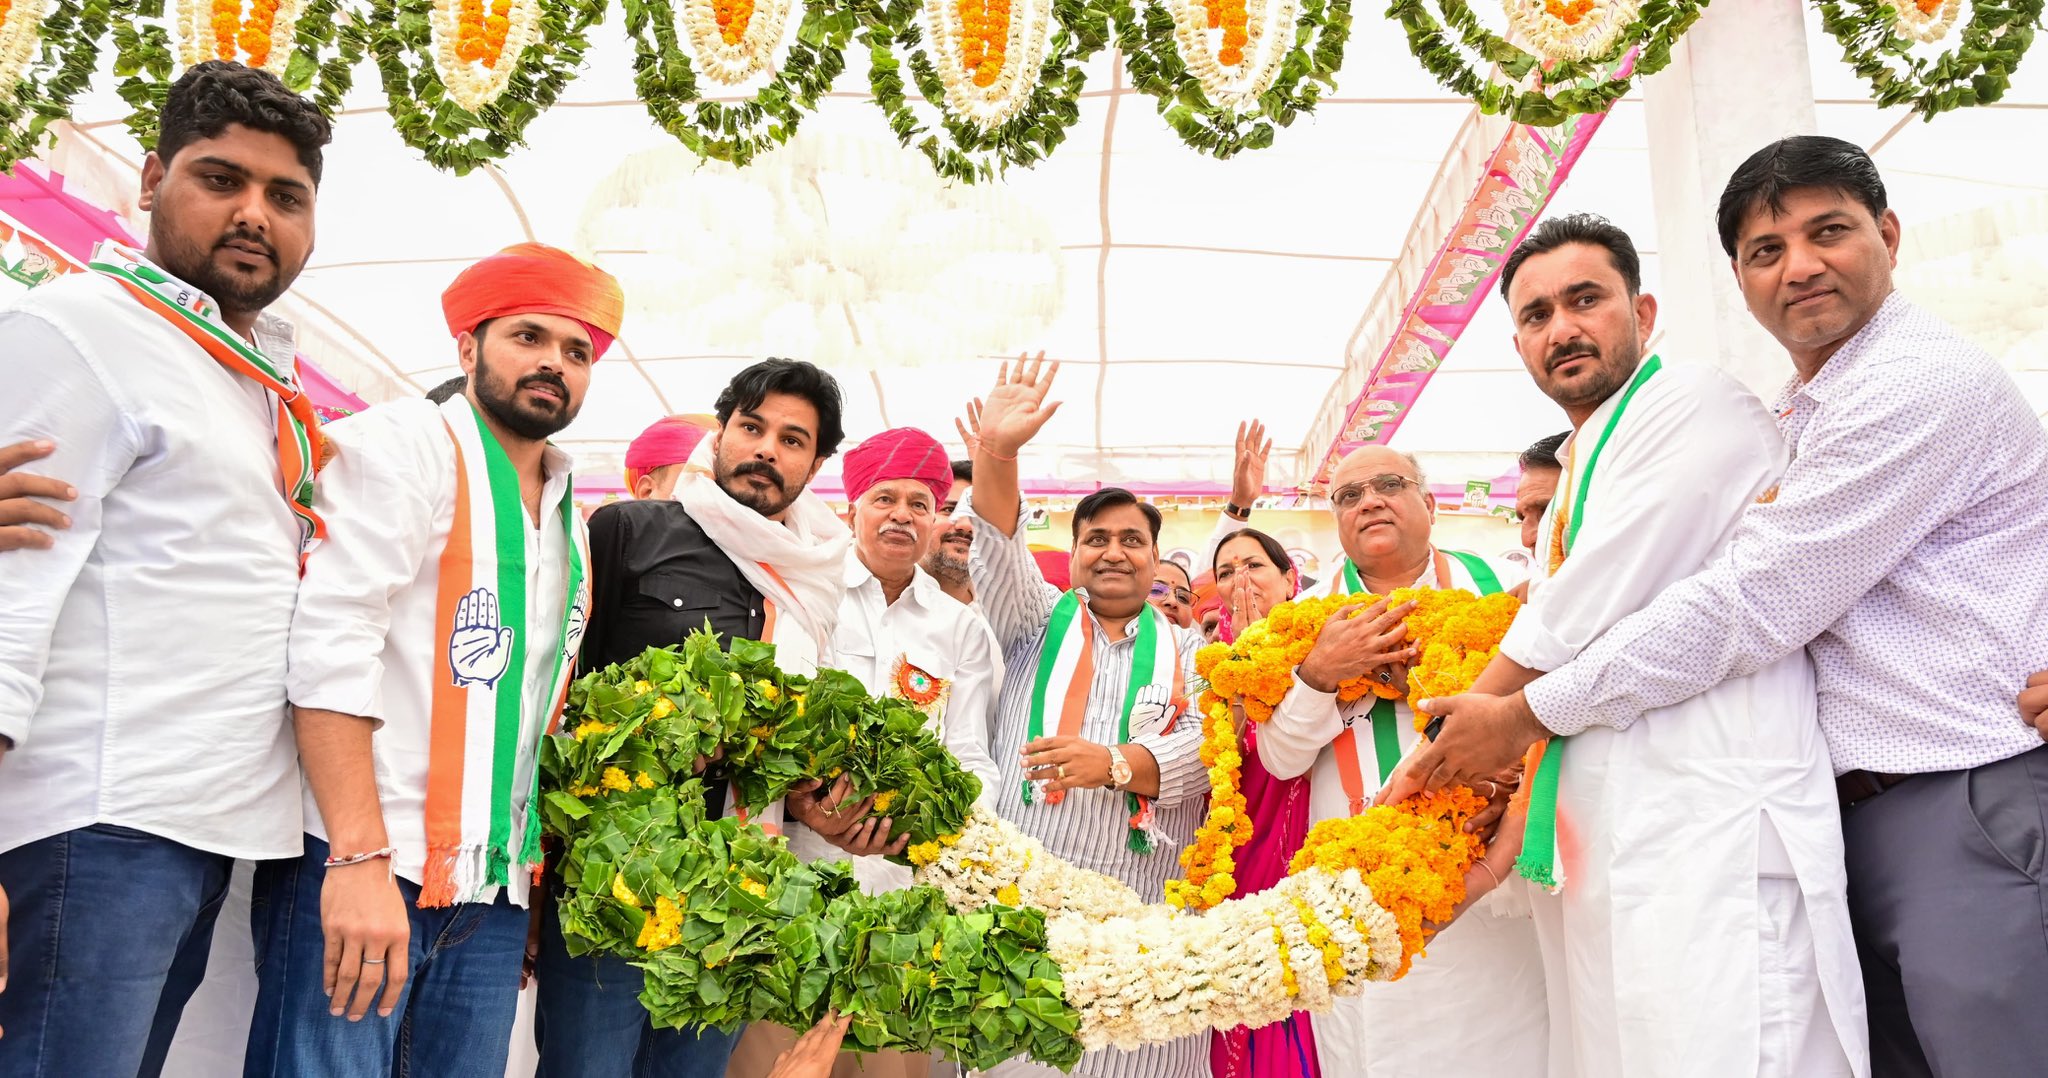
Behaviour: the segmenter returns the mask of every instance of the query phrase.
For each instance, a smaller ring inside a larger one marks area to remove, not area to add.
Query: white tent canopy
[[[796,142],[741,169],[701,164],[651,123],[632,91],[629,47],[617,16],[592,32],[591,62],[508,161],[461,178],[433,170],[393,134],[371,64],[363,65],[327,157],[318,246],[288,303],[314,360],[369,401],[420,393],[456,371],[437,296],[461,265],[518,240],[538,239],[587,253],[625,280],[630,307],[621,346],[599,369],[581,416],[562,437],[593,473],[613,474],[625,441],[663,413],[706,411],[728,375],[764,354],[810,357],[841,374],[852,439],[892,425],[921,425],[949,439],[960,404],[990,384],[998,357],[1041,350],[1064,363],[1057,395],[1068,402],[1025,463],[1026,473],[1078,484],[1121,482],[1161,489],[1225,479],[1237,419],[1262,417],[1276,434],[1275,484],[1303,481],[1325,446],[1304,444],[1349,355],[1369,362],[1383,342],[1354,340],[1364,312],[1406,244],[1435,248],[1442,236],[1410,235],[1425,204],[1466,196],[1437,183],[1449,146],[1476,110],[1438,86],[1407,53],[1399,26],[1359,9],[1339,89],[1265,149],[1220,162],[1187,150],[1106,52],[1093,63],[1081,121],[1046,162],[977,188],[942,184],[918,154],[898,148],[869,100],[859,54]],[[2038,404],[2048,409],[2048,317],[2037,302],[2048,232],[2048,182],[2038,165],[2048,106],[2048,59],[2028,63],[2004,103],[1921,120],[1902,109],[1878,110],[1809,10],[1808,38],[1819,128],[1872,150],[1907,228],[1901,281],[2013,366]],[[1489,301],[1393,440],[1424,457],[1435,479],[1491,478],[1509,470],[1516,450],[1565,423],[1520,370],[1500,303]],[[1660,275],[1643,103],[1634,95],[1616,106],[1551,208],[1600,211],[1638,238],[1650,290],[1689,287]],[[126,109],[102,80],[50,161],[95,200],[131,214],[140,152],[117,120]]]

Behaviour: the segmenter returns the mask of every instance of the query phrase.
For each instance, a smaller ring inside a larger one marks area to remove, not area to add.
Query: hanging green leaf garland
[[[1899,5],[1913,5],[1915,0],[1897,0],[1897,4],[1872,0],[1818,0],[1823,26],[1843,47],[1845,60],[1869,83],[1878,106],[1907,105],[1927,119],[1945,111],[1999,101],[2009,87],[2011,78],[2031,44],[2044,7],[2043,0],[1969,0],[1970,18],[1958,30],[1949,31],[1955,46],[1934,57],[1915,55],[1914,42],[1900,34]]]
[[[1486,112],[1506,115],[1518,122],[1539,127],[1555,126],[1572,115],[1602,113],[1629,91],[1636,79],[1660,71],[1670,63],[1672,46],[1697,20],[1705,8],[1705,0],[1645,0],[1635,20],[1620,29],[1606,49],[1585,59],[1548,62],[1486,28],[1463,0],[1393,0],[1387,15],[1403,24],[1411,53],[1446,87],[1473,100]],[[1508,82],[1491,81],[1481,68],[1497,66]],[[1616,65],[1632,49],[1639,49],[1633,68]],[[1443,15],[1440,22],[1431,4]]]
[[[114,0],[54,0],[40,23],[37,55],[11,87],[0,87],[0,169],[10,169],[19,161],[35,154],[51,123],[71,118],[70,100],[90,83],[98,62],[99,48],[114,17]]]
[[[436,68],[431,23],[432,0],[372,0],[360,18],[343,32],[359,37],[363,49],[375,57],[388,98],[388,108],[400,137],[435,166],[462,175],[482,164],[502,158],[523,144],[526,127],[557,100],[564,87],[583,63],[589,44],[586,31],[603,16],[606,0],[538,0],[541,18],[533,42],[523,50],[504,90],[494,101],[472,113],[453,102]]]
[[[918,148],[942,176],[970,183],[998,178],[1010,166],[1028,167],[1052,153],[1080,117],[1080,98],[1086,81],[1082,65],[1111,41],[1111,0],[1051,0],[1051,38],[1031,95],[1013,117],[989,130],[954,114],[946,105],[946,87],[924,38],[919,0],[848,0],[859,16],[861,41],[869,47],[871,92],[901,144]],[[902,72],[906,64],[919,94],[939,112],[943,135],[931,131],[917,115],[909,101]]]
[[[131,110],[124,124],[145,150],[155,148],[159,120],[170,86],[181,73],[164,18],[166,0],[126,0],[112,28],[116,51],[114,72],[120,78],[115,89]],[[353,82],[353,69],[363,56],[362,42],[342,31],[343,0],[309,0],[294,22],[289,57],[280,78],[290,90],[307,95],[328,115],[335,115]]]
[[[624,0],[628,31],[635,45],[635,88],[655,122],[698,155],[743,166],[756,155],[790,139],[804,115],[813,112],[845,67],[845,51],[856,29],[852,11],[832,3],[802,3],[803,16],[795,37],[764,86],[743,102],[725,103],[702,98],[698,74],[680,40],[677,7],[668,0]]]
[[[1167,5],[1181,0],[1127,0],[1116,5],[1117,40],[1135,87],[1156,99],[1158,110],[1189,148],[1219,158],[1229,158],[1242,150],[1270,147],[1277,127],[1287,127],[1301,114],[1311,112],[1325,90],[1335,87],[1335,75],[1342,64],[1351,26],[1351,0],[1302,0],[1292,31],[1294,37],[1271,84],[1252,101],[1236,107],[1212,103],[1176,45],[1176,19]]]

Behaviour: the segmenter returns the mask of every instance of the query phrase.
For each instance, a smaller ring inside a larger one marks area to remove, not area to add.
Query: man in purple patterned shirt
[[[1794,457],[1779,483],[1748,511],[1724,555],[1619,623],[1573,658],[1509,697],[1459,696],[1428,705],[1446,720],[1439,740],[1413,758],[1382,796],[1481,779],[1514,760],[1536,739],[1618,727],[1805,647],[1814,662],[1820,717],[1839,780],[1851,909],[1868,1000],[1874,1075],[1997,1075],[2037,1073],[2048,1058],[2048,1028],[2037,1012],[2048,991],[2048,748],[2027,720],[2040,707],[2027,676],[2048,666],[2048,433],[1998,362],[1893,290],[1900,227],[1873,163],[1859,147],[1836,139],[1803,135],[1768,145],[1735,170],[1719,205],[1719,233],[1753,316],[1786,347],[1797,373],[1773,409]]]

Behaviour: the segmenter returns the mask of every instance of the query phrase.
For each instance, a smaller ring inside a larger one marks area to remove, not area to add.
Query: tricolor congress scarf
[[[424,807],[427,860],[419,906],[426,908],[476,900],[486,887],[506,885],[514,862],[538,873],[541,863],[536,765],[527,784],[525,824],[514,834],[514,787],[521,757],[538,751],[540,737],[557,722],[566,696],[568,677],[590,608],[585,581],[587,537],[572,499],[573,478],[566,482],[560,504],[550,508],[565,531],[569,564],[568,597],[557,635],[550,637],[534,624],[528,587],[527,522],[519,475],[494,435],[464,397],[455,397],[440,410],[456,458],[453,520],[438,562],[431,720],[428,781]],[[539,735],[525,736],[529,646],[557,645],[548,694],[551,712]]]
[[[311,401],[296,385],[292,356],[278,361],[266,356],[223,321],[218,308],[205,294],[158,269],[141,253],[111,240],[100,241],[88,267],[117,283],[145,307],[167,321],[227,370],[251,379],[270,392],[277,402],[276,434],[281,490],[301,529],[301,560],[325,534],[325,525],[313,507],[315,473],[321,461],[321,437]]]
[[[1094,619],[1080,591],[1069,590],[1055,603],[1041,646],[1030,709],[1027,743],[1045,736],[1045,719],[1049,701],[1059,701],[1058,736],[1078,736],[1083,725],[1094,675]],[[1186,709],[1185,682],[1174,631],[1163,615],[1148,603],[1138,620],[1131,673],[1119,709],[1118,743],[1129,743],[1134,733],[1164,733]],[[1126,793],[1129,816],[1127,847],[1138,854],[1152,852],[1153,799]],[[1025,780],[1021,796],[1027,805],[1039,796],[1032,781]],[[1047,805],[1058,805],[1064,798],[1064,790],[1043,795]]]

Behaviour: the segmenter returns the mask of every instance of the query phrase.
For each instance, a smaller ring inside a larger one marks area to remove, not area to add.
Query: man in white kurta
[[[1618,729],[1602,727],[1548,745],[1558,756],[1554,849],[1536,839],[1520,851],[1528,875],[1553,867],[1562,893],[1534,895],[1553,1007],[1552,1074],[1556,1078],[1867,1074],[1863,1003],[1847,913],[1842,841],[1829,760],[1817,719],[1812,670],[1802,652]],[[1525,364],[1574,420],[1558,493],[1543,519],[1530,598],[1475,691],[1512,692],[1538,672],[1562,666],[1609,627],[1718,555],[1747,505],[1772,498],[1788,455],[1763,404],[1722,372],[1641,355],[1655,318],[1655,299],[1640,293],[1627,236],[1599,218],[1547,221],[1508,265],[1508,295]],[[1520,833],[1511,817],[1501,840],[1510,845]],[[1541,804],[1545,783],[1532,776],[1531,797]]]
[[[1517,885],[1492,896],[1429,944],[1427,955],[1400,981],[1368,984],[1361,996],[1339,997],[1330,1013],[1315,1017],[1316,1046],[1324,1074],[1376,1078],[1415,1078],[1455,1068],[1466,1075],[1517,1076],[1543,1074],[1547,1024],[1542,968],[1525,890]],[[1345,555],[1317,594],[1386,593],[1401,587],[1459,588],[1483,595],[1519,584],[1519,571],[1463,552],[1441,551],[1429,541],[1434,503],[1412,458],[1386,447],[1368,446],[1347,455],[1331,476],[1332,504]],[[1377,704],[1372,696],[1345,705],[1313,684],[1321,659],[1344,659],[1334,640],[1297,670],[1294,687],[1257,733],[1260,761],[1278,779],[1310,773],[1311,820],[1343,818],[1363,810],[1398,758],[1421,737],[1405,700]]]

